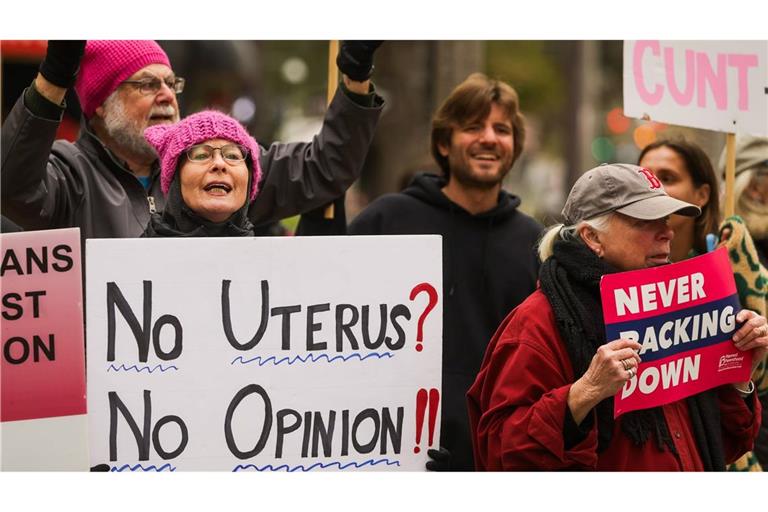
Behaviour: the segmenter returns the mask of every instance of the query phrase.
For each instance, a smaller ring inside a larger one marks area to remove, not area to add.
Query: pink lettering
[[[678,87],[675,77],[675,71],[674,48],[667,46],[664,50],[664,60],[667,84],[671,95],[678,105],[688,106],[693,98],[695,82],[694,78],[695,68],[695,53],[691,50],[685,50],[685,88],[682,93]]]
[[[681,107],[694,107],[693,99],[696,94],[696,107],[724,111],[736,107],[740,111],[750,111],[750,78],[754,79],[761,66],[758,54],[701,51],[695,46],[688,48],[678,43],[663,47],[660,41],[653,40],[635,42],[632,52],[632,63],[634,84],[639,99],[649,106],[659,105],[662,101],[670,105],[675,104]]]
[[[700,107],[706,107],[706,101],[707,83],[711,90],[718,110],[725,110],[727,107],[727,79],[726,66],[727,60],[725,54],[717,54],[717,72],[714,71],[710,62],[707,54],[702,52],[696,52],[698,70],[697,77],[697,105]]]
[[[737,68],[738,108],[742,111],[747,111],[749,107],[748,80],[748,68],[753,67],[757,67],[758,63],[757,55],[731,54],[728,57],[728,65]]]
[[[658,41],[639,41],[634,45],[633,66],[633,72],[637,91],[642,101],[650,105],[656,105],[661,101],[664,89],[661,85],[656,84],[653,93],[649,92],[645,85],[642,61],[645,50],[648,49],[656,56],[660,56],[660,46]]]

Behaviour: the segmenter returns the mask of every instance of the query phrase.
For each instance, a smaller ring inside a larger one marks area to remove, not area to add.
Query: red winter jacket
[[[621,416],[614,424],[613,438],[608,448],[597,454],[597,425],[594,409],[581,425],[591,425],[584,439],[566,451],[563,436],[569,388],[575,379],[565,346],[557,330],[553,310],[540,288],[508,315],[490,343],[478,376],[468,393],[470,422],[472,427],[475,462],[477,470],[546,470],[585,469],[619,471],[686,471],[703,470],[685,400],[661,407],[679,455],[657,449],[655,440],[651,439],[642,446],[636,446],[621,429]],[[754,394],[745,400],[729,385],[718,390],[722,422],[723,443],[726,461],[731,462],[752,448],[760,424],[760,405]]]

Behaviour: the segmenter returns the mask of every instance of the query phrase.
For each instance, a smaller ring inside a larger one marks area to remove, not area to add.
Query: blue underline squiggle
[[[390,352],[378,353],[374,351],[363,356],[359,353],[354,353],[346,356],[338,355],[331,357],[326,354],[315,355],[311,354],[304,356],[299,355],[292,358],[288,356],[278,359],[277,356],[271,356],[264,359],[260,356],[245,360],[241,355],[237,357],[230,363],[233,365],[238,362],[244,365],[246,364],[255,363],[259,366],[263,366],[267,364],[271,364],[275,366],[285,363],[292,365],[298,363],[316,363],[325,360],[329,363],[339,361],[346,362],[353,359],[357,359],[361,361],[374,357],[380,359],[385,358],[391,358],[395,356]]]
[[[400,461],[396,460],[392,461],[388,459],[380,459],[378,460],[370,459],[361,463],[351,462],[344,464],[338,461],[326,463],[318,462],[309,466],[300,465],[291,467],[286,464],[277,466],[269,464],[261,467],[251,464],[243,465],[239,465],[234,468],[232,472],[242,471],[252,469],[260,472],[267,471],[275,472],[279,471],[294,472],[298,471],[307,472],[316,469],[326,469],[335,466],[340,470],[344,470],[353,467],[357,469],[366,466],[375,466],[381,464],[400,466]]]
[[[177,366],[171,365],[164,367],[159,364],[152,368],[147,365],[147,366],[138,367],[137,365],[133,365],[129,367],[127,367],[123,364],[117,367],[113,364],[110,364],[107,371],[129,371],[133,370],[139,373],[146,370],[150,374],[159,369],[162,372],[173,370],[178,370]]]
[[[133,472],[138,471],[142,471],[146,472],[151,471],[161,472],[167,469],[167,470],[172,472],[176,470],[176,468],[167,463],[158,468],[154,465],[149,466],[145,468],[145,467],[140,464],[137,464],[133,466],[126,464],[122,466],[118,467],[113,467],[109,470],[112,472],[120,472],[128,470]]]

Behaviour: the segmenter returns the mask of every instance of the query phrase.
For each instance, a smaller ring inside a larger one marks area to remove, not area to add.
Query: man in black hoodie
[[[502,181],[522,151],[525,132],[523,115],[519,112],[518,94],[506,83],[489,79],[481,74],[472,74],[456,88],[437,111],[432,123],[431,150],[445,177],[422,173],[401,193],[385,195],[372,203],[350,224],[349,233],[357,235],[440,234],[443,238],[443,359],[441,445],[445,450],[429,452],[435,460],[428,464],[429,469],[474,470],[472,448],[465,395],[477,374],[488,342],[505,316],[535,290],[539,264],[534,247],[543,229],[539,223],[517,210],[521,199],[502,190]]]

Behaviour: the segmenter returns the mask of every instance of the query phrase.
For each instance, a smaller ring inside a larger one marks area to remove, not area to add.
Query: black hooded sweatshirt
[[[540,224],[517,209],[521,201],[518,197],[501,190],[497,207],[474,216],[449,199],[441,190],[446,184],[445,178],[428,174],[417,175],[404,192],[382,196],[365,209],[349,226],[349,233],[355,235],[396,235],[435,234],[442,235],[443,245],[443,360],[441,445],[451,451],[451,470],[473,470],[472,446],[465,395],[477,375],[488,343],[499,325],[509,312],[535,290],[539,265],[534,247],[544,228]]]

